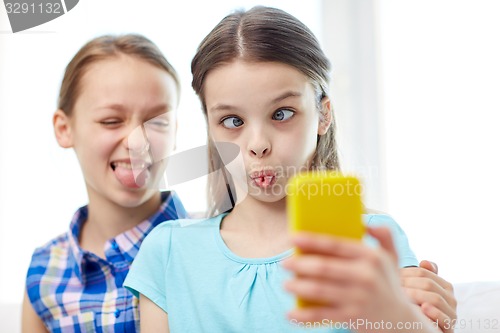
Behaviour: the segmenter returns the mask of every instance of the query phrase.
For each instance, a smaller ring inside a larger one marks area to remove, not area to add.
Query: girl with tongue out
[[[307,327],[319,327],[319,331],[396,332],[439,332],[431,320],[442,323],[455,317],[455,301],[449,284],[432,272],[420,267],[408,244],[405,234],[388,215],[365,214],[370,234],[380,242],[379,248],[324,236],[300,235],[292,239],[287,231],[285,186],[292,175],[303,170],[339,168],[335,143],[333,117],[328,87],[329,63],[310,30],[294,17],[278,9],[256,7],[248,11],[233,13],[222,20],[202,41],[192,62],[193,86],[200,99],[208,125],[211,171],[223,179],[222,187],[210,182],[210,197],[216,216],[208,219],[179,221],[159,226],[146,239],[124,284],[141,298],[141,332],[295,332]],[[292,310],[294,302],[292,294],[325,306]],[[228,143],[239,147],[240,156],[228,160]],[[293,257],[293,245],[309,255]],[[224,211],[225,199],[236,203],[229,211]]]
[[[53,117],[54,130],[58,144],[65,148],[73,148],[79,161],[88,193],[88,205],[81,208],[74,215],[68,231],[35,250],[28,272],[22,319],[23,332],[137,332],[139,327],[138,301],[122,284],[145,236],[162,221],[185,217],[185,210],[174,193],[159,191],[159,183],[165,167],[162,161],[174,148],[176,129],[176,112],[179,96],[179,79],[177,73],[154,43],[139,34],[118,36],[104,36],[92,40],[82,47],[67,66],[60,90],[58,108]]]

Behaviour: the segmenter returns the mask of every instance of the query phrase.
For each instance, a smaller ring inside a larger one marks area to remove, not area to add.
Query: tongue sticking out
[[[146,181],[149,177],[150,171],[146,168],[142,170],[135,170],[128,168],[120,166],[116,166],[114,169],[114,173],[121,184],[127,187],[132,188],[139,188],[145,185]]]

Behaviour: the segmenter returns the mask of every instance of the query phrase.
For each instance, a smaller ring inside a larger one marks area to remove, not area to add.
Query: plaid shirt
[[[82,226],[86,220],[88,211],[86,206],[81,208],[75,213],[68,232],[61,235],[42,247],[35,250],[28,272],[26,284],[28,295],[34,309],[51,332],[139,332],[138,301],[123,285],[124,280],[144,238],[157,225],[163,221],[186,217],[186,213],[178,198],[165,191],[162,195],[163,203],[156,214],[129,230],[108,241],[105,246],[106,260],[80,248],[78,241]]]

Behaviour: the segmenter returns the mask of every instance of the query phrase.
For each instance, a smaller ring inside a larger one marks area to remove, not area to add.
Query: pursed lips
[[[277,174],[274,170],[270,169],[266,169],[268,170],[262,170],[250,172],[250,178],[255,185],[262,188],[267,188],[271,186],[276,182]]]

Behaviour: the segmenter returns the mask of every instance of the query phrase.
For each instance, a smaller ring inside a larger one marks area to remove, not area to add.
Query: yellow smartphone
[[[365,227],[362,219],[363,207],[361,197],[362,190],[360,182],[356,177],[343,175],[336,172],[316,172],[301,173],[296,175],[289,180],[287,191],[287,211],[291,232],[304,231],[331,235],[361,240],[365,233]],[[297,307],[303,307],[314,306],[319,304],[297,299]],[[301,255],[299,250],[296,255]]]

